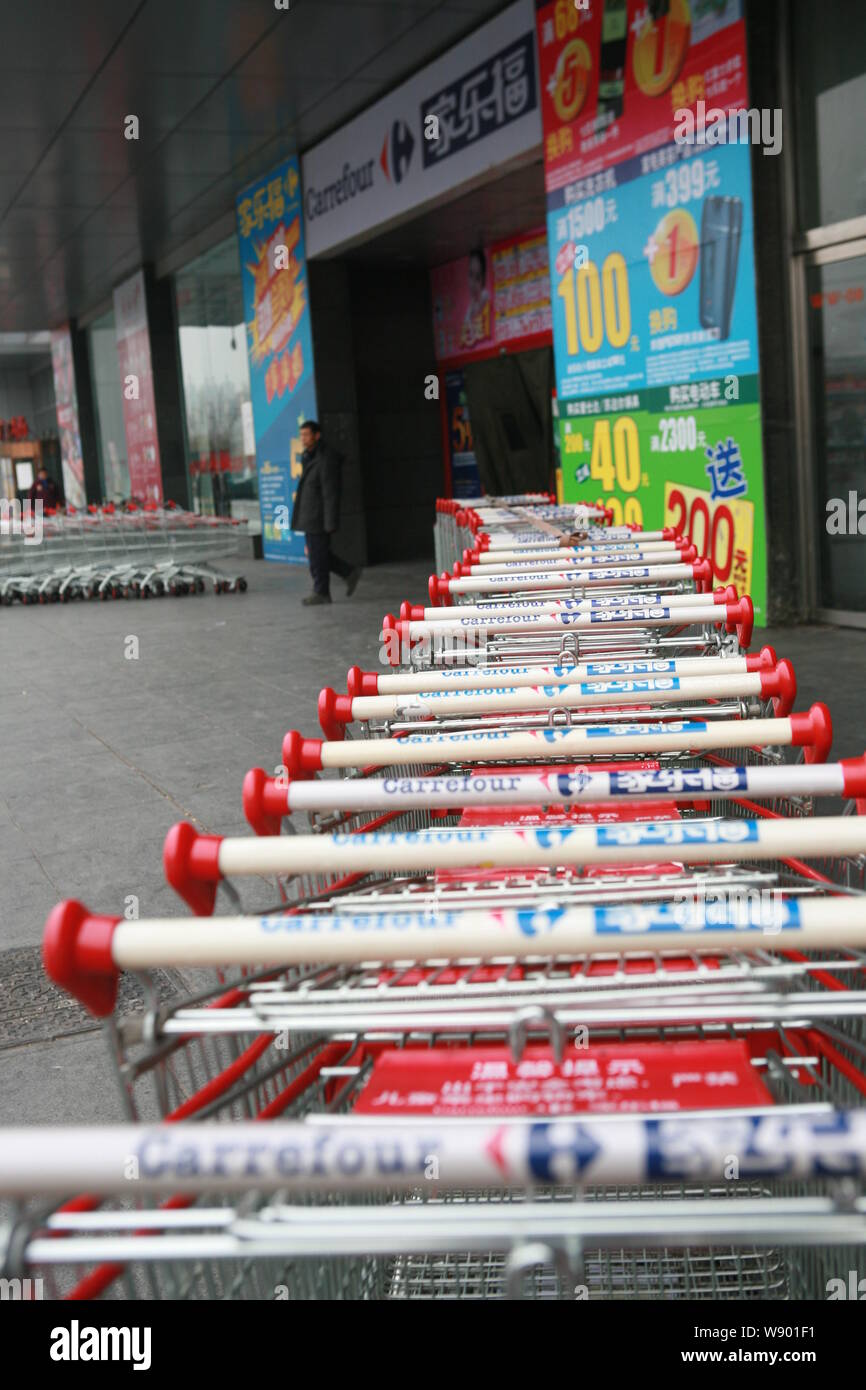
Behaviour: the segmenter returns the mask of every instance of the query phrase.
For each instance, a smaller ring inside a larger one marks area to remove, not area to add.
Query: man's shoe
[[[362,573],[362,567],[356,566],[350,572],[346,580],[346,596],[351,598],[356,588]]]
[[[330,604],[332,601],[330,595],[322,595],[315,592],[302,600],[302,606],[311,606],[323,604]]]

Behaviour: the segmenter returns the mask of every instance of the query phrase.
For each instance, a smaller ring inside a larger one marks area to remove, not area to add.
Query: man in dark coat
[[[57,508],[60,504],[60,494],[57,485],[49,475],[47,468],[44,463],[39,463],[37,470],[37,476],[27,493],[27,498],[32,502],[39,500],[47,508]]]
[[[303,451],[301,456],[302,472],[295,497],[290,529],[305,532],[309,564],[313,582],[313,593],[301,601],[306,606],[331,602],[329,579],[330,572],[336,573],[346,581],[347,597],[355,591],[362,568],[352,566],[331,550],[331,538],[338,528],[339,522],[341,479],[341,459],[322,439],[318,422],[308,421],[301,426],[300,434]]]

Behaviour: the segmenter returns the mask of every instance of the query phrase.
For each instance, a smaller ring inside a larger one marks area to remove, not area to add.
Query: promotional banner
[[[264,557],[273,560],[303,564],[305,552],[304,536],[290,530],[291,511],[301,471],[300,457],[302,450],[299,429],[304,420],[317,418],[313,353],[305,254],[299,162],[294,156],[238,194],[236,206],[262,524]]]
[[[456,497],[478,497],[482,492],[475,453],[473,447],[472,434],[466,399],[464,376],[462,369],[456,368],[445,373],[445,387],[448,445],[451,469],[451,496]]]
[[[561,207],[558,194],[549,195],[548,234],[553,281],[553,324],[557,387],[561,410],[568,415],[568,401],[577,396],[624,392],[730,374],[749,377],[758,371],[756,304],[754,286],[749,147],[733,145],[698,151],[696,146],[673,146],[662,152],[673,161],[667,168],[637,176],[612,188],[608,195]]]
[[[431,269],[435,348],[437,359],[442,360],[488,350],[494,345],[492,292],[489,258],[485,250],[479,249],[465,257]]]
[[[473,251],[470,255],[431,269],[435,348],[437,360],[457,359],[505,347],[520,351],[521,340],[552,331],[547,235],[543,228]]]
[[[538,45],[547,189],[552,190],[672,141],[677,108],[694,107],[698,100],[724,109],[747,104],[747,78],[741,0],[667,0],[658,19],[653,20],[647,0],[584,0],[579,7],[574,0],[540,0],[538,11]]]
[[[490,252],[492,266],[494,338],[496,346],[517,345],[520,339],[551,331],[552,322],[547,240],[544,229],[539,229],[493,245]]]
[[[160,455],[157,431],[151,355],[147,318],[144,271],[140,270],[113,291],[118,362],[123,394],[123,412],[129,480],[131,497],[139,501],[161,502],[163,498]]]
[[[372,229],[400,221],[409,213],[441,201],[503,164],[534,155],[542,142],[536,66],[533,0],[518,1],[304,155],[303,170],[307,248],[311,257],[361,239]]]
[[[604,145],[604,167],[563,162],[560,137],[545,146],[555,368],[564,500],[605,500],[616,520],[651,527],[678,523],[713,565],[715,583],[733,583],[752,594],[758,623],[766,622],[766,570],[756,301],[754,278],[750,148],[736,142],[736,126],[729,121],[717,143],[674,143],[675,111],[703,99],[728,105],[746,101],[744,36],[738,3],[672,0],[666,18],[647,28],[646,7],[628,3],[621,110]],[[596,91],[612,57],[600,50],[606,20],[627,7],[589,0],[573,32],[587,48]],[[667,83],[649,107],[641,82],[641,41],[652,42]],[[686,44],[677,76],[663,60],[673,40],[673,24],[686,22]],[[556,6],[542,3],[538,12],[540,52],[552,17],[556,42]],[[572,121],[572,139],[577,141],[580,119]],[[563,169],[579,176],[564,183]]]
[[[67,324],[51,333],[51,352],[54,381],[57,418],[61,449],[61,457],[64,492],[66,504],[82,509],[86,504],[83,459],[80,436],[71,337]]]

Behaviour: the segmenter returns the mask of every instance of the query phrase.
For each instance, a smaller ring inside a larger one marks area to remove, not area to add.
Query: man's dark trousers
[[[352,566],[331,550],[330,537],[327,532],[307,532],[306,539],[309,565],[312,577],[314,592],[323,596],[330,596],[329,575],[331,571],[346,580],[352,572]]]

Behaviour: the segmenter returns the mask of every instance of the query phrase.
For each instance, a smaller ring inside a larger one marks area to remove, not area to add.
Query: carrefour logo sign
[[[335,208],[372,188],[375,181],[375,162],[372,158],[354,166],[347,161],[343,165],[339,176],[322,188],[309,187],[306,194],[306,214],[309,221],[326,214]],[[393,184],[399,184],[409,169],[416,141],[406,120],[398,119],[393,121],[384,138],[378,162],[386,178]]]
[[[379,162],[387,178],[395,183],[400,183],[410,164],[415,144],[415,140],[407,123],[402,118],[393,122],[383,144]]]
[[[375,161],[371,159],[355,167],[351,166],[348,162],[344,163],[340,176],[320,190],[312,186],[306,190],[306,216],[309,221],[326,214],[341,204],[372,188],[374,179],[373,170]]]
[[[307,258],[362,240],[367,233],[484,175],[497,166],[541,148],[542,136],[536,70],[534,5],[531,0],[516,0],[492,20],[302,156]]]

